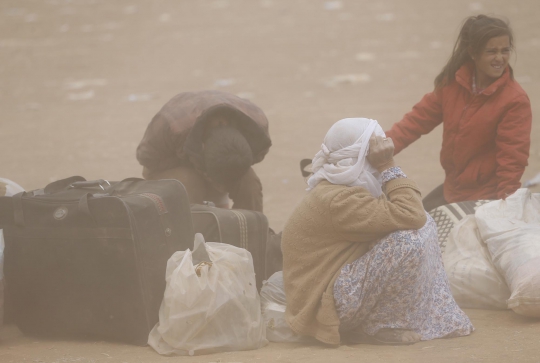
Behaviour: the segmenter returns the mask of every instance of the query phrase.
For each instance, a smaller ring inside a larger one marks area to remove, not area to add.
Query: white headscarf
[[[373,196],[377,197],[382,194],[382,185],[380,173],[365,159],[369,149],[369,139],[373,133],[377,136],[385,137],[384,132],[376,120],[361,118],[346,118],[335,123],[326,134],[321,149],[315,156],[312,162],[312,170],[314,174],[308,179],[308,190],[312,189],[323,180],[327,180],[331,183],[350,186],[361,186],[370,191]]]

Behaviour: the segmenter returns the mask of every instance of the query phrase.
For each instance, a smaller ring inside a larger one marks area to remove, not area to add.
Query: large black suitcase
[[[165,288],[165,273],[167,261],[175,251],[193,248],[193,233],[189,201],[183,185],[175,180],[146,181],[139,179],[127,179],[121,182],[86,181],[81,177],[73,177],[50,184],[44,189],[0,198],[0,225],[4,227],[5,245],[5,267],[7,308],[11,310],[14,321],[24,333],[52,336],[90,336],[142,345],[147,344],[148,334],[158,320],[158,315]]]
[[[267,218],[264,214],[254,211],[235,209],[225,209],[204,205],[193,204],[191,207],[194,233],[202,233],[206,242],[219,242],[229,244],[246,249],[251,253],[253,259],[257,286],[260,289],[262,282],[266,277],[266,247],[269,231]]]

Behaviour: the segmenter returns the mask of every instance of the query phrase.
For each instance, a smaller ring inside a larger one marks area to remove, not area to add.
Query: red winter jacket
[[[520,179],[528,162],[532,116],[529,98],[519,84],[510,77],[509,65],[502,76],[478,95],[472,93],[473,62],[464,65],[456,72],[455,81],[433,92],[426,94],[419,103],[385,134],[394,141],[396,154],[423,135],[428,133],[443,122],[443,139],[440,157],[441,164],[445,171],[444,192],[445,199],[449,202],[486,199],[501,199],[514,192],[521,186]]]

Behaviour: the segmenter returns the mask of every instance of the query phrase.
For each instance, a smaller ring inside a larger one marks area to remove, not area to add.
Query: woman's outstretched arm
[[[393,140],[395,147],[395,155],[422,136],[430,132],[443,121],[442,107],[440,98],[442,90],[438,90],[427,94],[423,97],[421,101],[416,104],[411,111],[404,116],[402,120],[394,124],[389,131],[385,134]]]

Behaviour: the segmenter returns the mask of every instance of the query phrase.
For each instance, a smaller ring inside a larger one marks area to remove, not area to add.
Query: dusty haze
[[[433,80],[448,59],[463,18],[481,13],[509,17],[515,33],[517,52],[512,58],[516,78],[530,97],[534,116],[540,114],[540,4],[537,0],[448,1],[432,0],[331,1],[311,0],[170,0],[142,1],[46,0],[42,1],[2,0],[0,4],[0,176],[16,181],[28,190],[41,187],[52,181],[74,175],[115,180],[141,175],[141,168],[135,158],[135,150],[151,118],[169,98],[184,90],[219,89],[250,99],[267,113],[273,145],[266,159],[255,167],[263,183],[265,211],[274,230],[281,230],[287,217],[304,194],[305,184],[299,173],[298,160],[314,156],[330,124],[344,117],[365,117],[377,119],[386,130],[433,88]],[[477,330],[471,337],[424,342],[410,347],[353,346],[331,349],[321,346],[271,344],[262,350],[189,358],[162,358],[150,349],[102,342],[74,342],[52,341],[23,337],[11,325],[0,330],[0,362],[157,362],[168,361],[213,362],[342,362],[357,361],[540,362],[540,323],[508,312],[469,311]],[[441,126],[402,152],[396,159],[408,176],[417,182],[424,195],[444,180],[439,161]],[[540,172],[540,127],[534,118],[530,160],[523,181]]]

